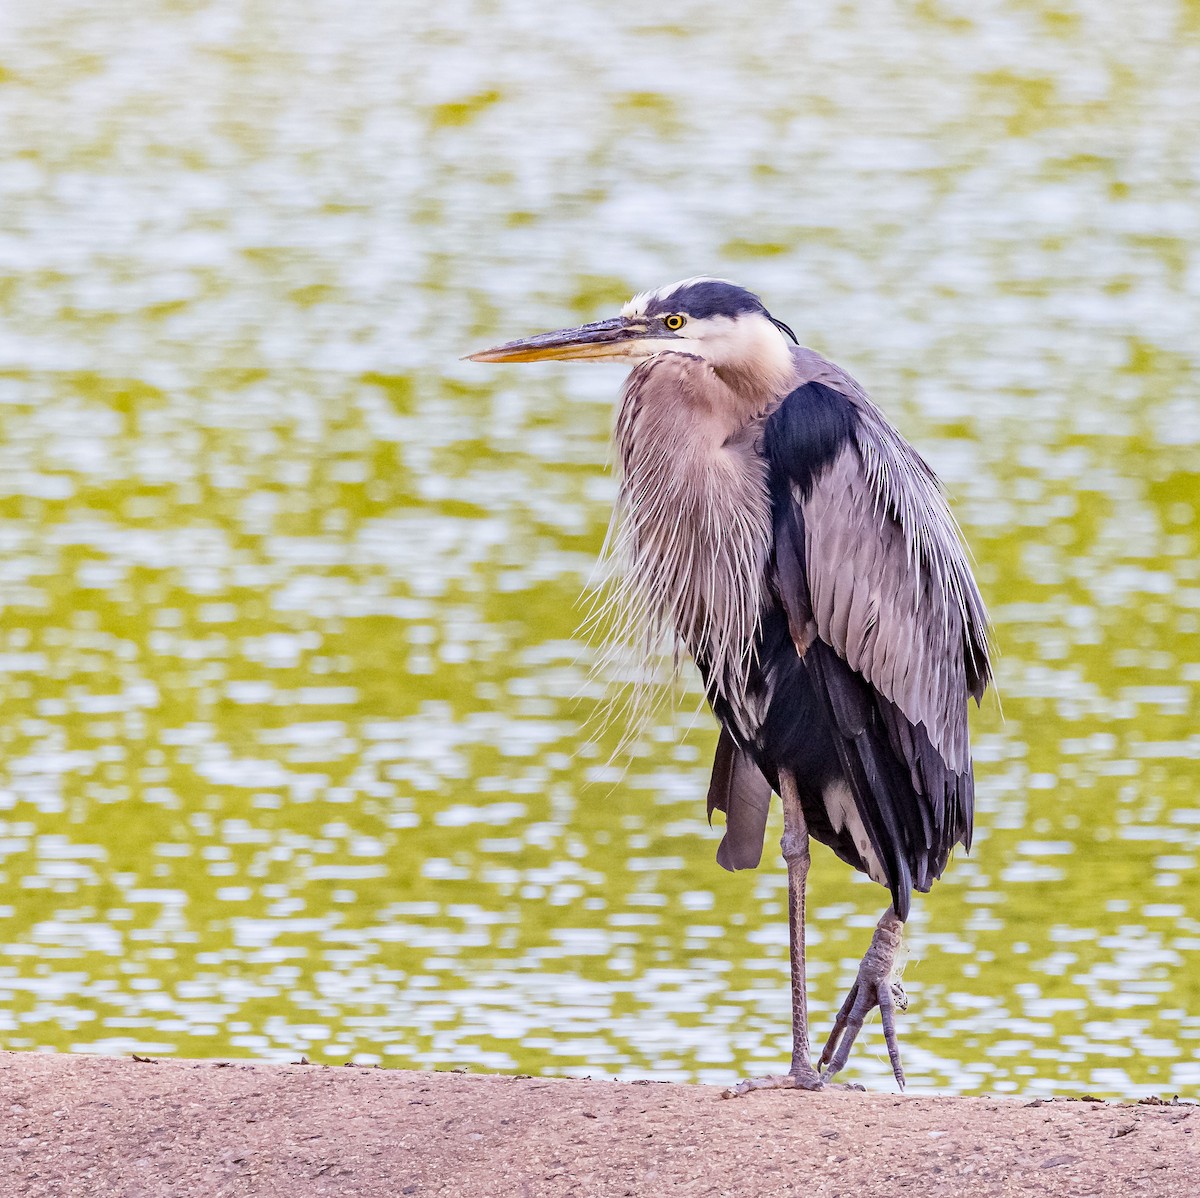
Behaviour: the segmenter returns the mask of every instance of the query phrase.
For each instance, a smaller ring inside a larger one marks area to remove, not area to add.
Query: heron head
[[[792,368],[786,337],[797,340],[789,328],[771,316],[757,295],[729,281],[699,276],[639,294],[626,304],[619,317],[514,341],[469,355],[470,360],[484,362],[518,362],[587,359],[635,364],[662,352],[684,352],[706,359],[718,372],[752,376],[786,375]]]

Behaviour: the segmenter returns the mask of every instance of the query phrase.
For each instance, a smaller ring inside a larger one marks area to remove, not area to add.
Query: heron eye
[[[677,314],[670,314],[665,317],[664,322],[667,329],[672,331],[676,331],[683,327],[686,321],[684,316]]]

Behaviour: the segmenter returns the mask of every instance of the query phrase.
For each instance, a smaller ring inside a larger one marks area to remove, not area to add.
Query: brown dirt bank
[[[473,1196],[646,1195],[925,1195],[1200,1195],[1200,1110],[1193,1106],[912,1097],[846,1092],[769,1092],[725,1102],[714,1087],[418,1073],[371,1069],[163,1060],[157,1063],[62,1055],[0,1053],[0,1194],[24,1198],[267,1195]]]

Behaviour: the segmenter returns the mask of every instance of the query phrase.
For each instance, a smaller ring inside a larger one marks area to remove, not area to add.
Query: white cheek
[[[656,342],[656,352],[672,352],[688,354],[703,358],[708,358],[707,342],[685,336],[681,336],[676,339]]]
[[[747,318],[726,329],[720,330],[713,339],[714,351],[710,359],[717,366],[753,371],[763,387],[771,388],[790,378],[793,370],[790,349],[780,332],[765,319]]]
[[[732,328],[709,327],[704,330],[703,335],[684,339],[672,344],[671,348],[676,349],[680,352],[692,353],[708,362],[715,367],[720,367],[732,361],[738,361],[745,350],[743,337],[739,336]]]

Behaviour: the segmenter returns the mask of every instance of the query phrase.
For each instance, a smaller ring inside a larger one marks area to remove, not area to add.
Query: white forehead
[[[651,303],[662,300],[681,289],[705,282],[725,283],[736,287],[731,281],[711,276],[702,276],[688,278],[637,294],[622,308],[621,315],[626,318],[644,315]]]

